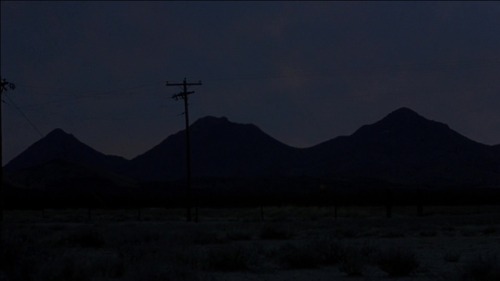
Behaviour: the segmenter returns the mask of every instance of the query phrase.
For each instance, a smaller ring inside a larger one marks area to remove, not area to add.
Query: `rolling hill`
[[[290,174],[290,162],[295,160],[299,150],[283,144],[266,134],[253,124],[239,124],[231,122],[226,118],[206,117],[197,121],[190,126],[192,155],[192,172],[194,177],[224,177],[229,178],[258,177]],[[156,180],[179,179],[185,177],[186,166],[185,149],[185,132],[181,131],[171,136],[147,152],[131,160],[131,174],[139,178],[147,180]]]
[[[307,154],[307,166],[313,168],[307,170],[307,174],[322,177],[376,178],[388,181],[409,184],[448,185],[500,185],[500,158],[494,152],[492,147],[475,142],[461,135],[442,123],[426,119],[408,108],[401,108],[391,113],[381,120],[373,124],[363,126],[350,136],[339,137],[308,149]]]
[[[11,172],[38,166],[48,163],[55,160],[61,160],[67,162],[115,172],[122,172],[128,164],[127,160],[121,157],[106,155],[93,149],[80,141],[72,135],[65,132],[61,129],[55,129],[48,134],[43,138],[36,142],[19,155],[10,161],[4,168],[6,172]]]
[[[477,186],[500,187],[500,159],[499,146],[489,146],[472,141],[449,128],[446,124],[430,120],[407,108],[400,108],[376,123],[365,125],[349,136],[341,136],[306,149],[293,148],[274,139],[254,125],[233,123],[224,117],[204,117],[190,125],[192,156],[192,173],[195,178],[255,179],[288,178],[306,177],[325,180],[349,182],[353,185],[362,182],[386,182],[405,185],[442,186]],[[131,160],[105,155],[84,144],[71,135],[56,129],[8,163],[4,168],[9,174],[34,167],[40,167],[54,160],[59,160],[74,164],[132,177],[140,181],[174,181],[183,179],[186,173],[185,146],[185,131],[178,131],[151,149]],[[23,177],[30,177],[26,172]]]

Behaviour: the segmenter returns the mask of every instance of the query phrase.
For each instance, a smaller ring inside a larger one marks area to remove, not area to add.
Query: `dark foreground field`
[[[426,207],[424,216],[416,216],[413,208],[395,207],[392,219],[386,218],[384,209],[376,207],[346,207],[338,209],[338,217],[334,220],[332,208],[302,208],[296,207],[264,208],[264,221],[260,208],[236,209],[200,209],[200,223],[184,222],[184,209],[169,209],[119,210],[84,210],[6,211],[5,218],[0,273],[0,280],[83,280],[180,280],[406,280],[500,280],[500,207],[486,206],[464,206],[460,207]]]

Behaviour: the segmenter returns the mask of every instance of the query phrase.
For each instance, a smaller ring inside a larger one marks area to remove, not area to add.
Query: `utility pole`
[[[3,233],[3,215],[4,203],[3,186],[4,182],[3,165],[3,146],[2,125],[2,105],[3,103],[2,96],[5,90],[5,93],[9,88],[13,90],[15,89],[15,84],[9,82],[2,78],[0,86],[0,242],[4,238],[2,237]]]
[[[166,86],[183,86],[183,91],[178,94],[173,95],[172,98],[176,101],[180,99],[184,100],[185,131],[186,147],[186,178],[187,212],[187,221],[192,221],[192,217],[191,210],[193,203],[193,199],[191,185],[191,157],[190,142],[189,125],[188,102],[188,96],[194,93],[194,91],[187,91],[188,86],[193,86],[202,85],[201,81],[194,83],[188,83],[185,77],[182,83],[172,83],[166,82]],[[198,214],[196,211],[195,216],[195,221],[198,222]]]

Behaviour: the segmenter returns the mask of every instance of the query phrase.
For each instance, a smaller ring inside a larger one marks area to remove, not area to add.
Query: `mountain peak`
[[[224,131],[227,130],[240,130],[244,128],[249,129],[247,128],[252,128],[252,130],[259,130],[255,125],[251,124],[244,124],[231,122],[227,117],[221,117],[207,116],[199,119],[193,123],[190,127],[195,131],[200,131],[198,130],[207,131],[212,131],[217,133],[221,133],[220,129]]]
[[[238,177],[270,175],[274,172],[279,173],[284,165],[280,161],[288,161],[294,149],[274,139],[252,124],[244,124],[231,122],[225,117],[218,117],[209,116],[198,119],[190,126],[191,138],[191,155],[193,166],[192,174],[197,177],[211,176],[222,177]],[[181,131],[170,136],[150,150],[132,160],[132,165],[137,168],[136,177],[148,180],[154,180],[177,179],[185,174],[184,165],[178,163],[185,162],[185,131]]]
[[[402,107],[392,112],[381,120],[371,125],[364,125],[353,134],[353,135],[367,137],[377,135],[397,134],[409,136],[424,135],[432,135],[438,132],[441,134],[451,131],[448,125],[438,122],[430,120],[420,115],[414,111],[406,107]]]
[[[402,107],[400,108],[399,108],[390,113],[390,114],[405,115],[418,115],[418,113],[411,109],[407,107]]]
[[[79,144],[83,145],[74,135],[70,134],[59,128],[57,128],[48,133],[45,137],[38,141],[39,144],[42,145],[56,148],[58,150],[62,148],[63,146],[67,146],[69,145],[71,146]]]
[[[41,165],[49,162],[53,160],[63,160],[68,162],[79,163],[95,167],[115,168],[112,165],[121,165],[123,159],[118,159],[111,156],[107,156],[97,151],[80,141],[74,136],[65,132],[64,130],[57,128],[52,131],[29,147],[22,153],[10,161],[5,167],[8,171],[13,171]]]
[[[228,118],[224,116],[223,117],[205,116],[207,117],[203,117],[197,120],[192,124],[193,126],[206,125],[219,125],[224,124],[231,123],[228,119]]]
[[[62,129],[61,128],[57,128],[53,130],[46,135],[47,138],[56,138],[69,137],[73,137],[73,135],[66,132]]]
[[[48,134],[69,134],[64,131],[64,130],[60,128],[57,128],[53,130]]]
[[[375,124],[383,127],[397,128],[404,129],[415,129],[415,126],[419,127],[423,126],[427,126],[439,124],[443,125],[447,127],[446,125],[428,119],[422,116],[413,110],[406,107],[402,107],[390,113],[380,121]]]
[[[402,107],[388,114],[384,119],[391,119],[404,120],[406,121],[411,120],[426,119],[420,115],[416,112],[409,108],[405,107]]]

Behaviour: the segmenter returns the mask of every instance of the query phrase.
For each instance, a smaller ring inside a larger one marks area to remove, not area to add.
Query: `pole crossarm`
[[[0,89],[0,93],[4,93],[3,92],[8,90],[8,88],[12,89],[13,91],[15,88],[15,84],[9,82],[4,79],[1,80]]]
[[[183,83],[171,83],[167,81],[166,82],[166,86],[181,86],[188,85],[186,86],[202,85],[202,82],[200,81],[196,83],[187,83],[186,80],[185,78]]]

